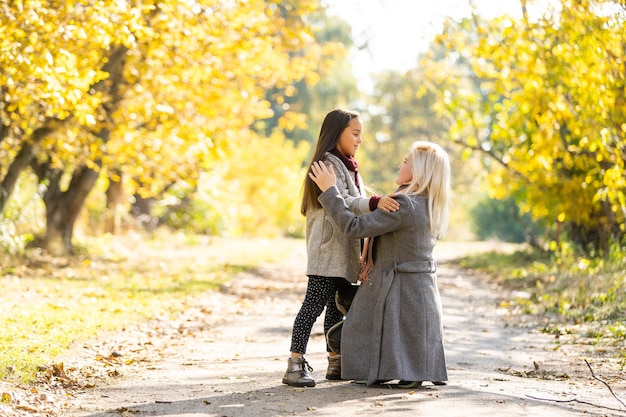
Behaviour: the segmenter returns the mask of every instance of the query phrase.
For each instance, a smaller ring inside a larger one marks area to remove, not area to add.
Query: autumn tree
[[[60,190],[64,165],[77,166],[89,162],[89,147],[94,145],[91,135],[83,133],[97,126],[99,116],[97,109],[104,105],[106,95],[105,80],[109,75],[105,68],[114,62],[107,53],[114,45],[124,49],[124,44],[132,41],[130,33],[111,21],[111,13],[131,27],[137,20],[121,2],[100,2],[98,6],[84,7],[69,3],[49,5],[45,2],[2,3],[3,32],[0,36],[4,49],[0,83],[3,104],[0,116],[3,127],[1,162],[0,209],[4,207],[14,189],[17,179],[26,167],[32,166],[40,177],[49,225],[48,238],[57,230],[56,226],[66,219],[74,219],[89,189],[83,182],[91,179],[86,170],[80,170],[78,175],[72,182],[73,190],[66,192]],[[70,233],[72,224],[65,222]]]
[[[4,207],[14,188],[20,174],[31,162],[37,150],[54,148],[56,141],[49,137],[71,118],[75,126],[95,124],[94,110],[101,104],[101,96],[89,93],[90,87],[106,77],[105,73],[100,70],[105,63],[103,52],[110,45],[110,39],[117,32],[117,28],[103,20],[100,7],[74,13],[75,7],[67,4],[47,8],[40,2],[11,3],[3,2],[0,6],[3,31],[0,35],[3,52],[0,56],[0,127],[0,173],[0,211]],[[78,141],[68,138],[60,151],[59,156],[77,153]],[[89,25],[94,32],[88,35],[84,28]],[[107,15],[114,9],[105,11]]]
[[[70,250],[74,220],[97,179],[103,173],[109,173],[114,181],[126,176],[131,192],[146,197],[157,194],[174,182],[183,181],[194,184],[201,170],[209,169],[214,161],[227,155],[235,142],[247,140],[253,120],[270,115],[269,103],[263,97],[267,89],[285,85],[304,76],[314,64],[303,54],[298,54],[311,39],[306,15],[318,9],[317,1],[201,1],[184,3],[172,0],[151,2],[105,1],[85,6],[47,1],[3,4],[3,27],[11,28],[0,35],[2,45],[9,45],[12,54],[4,57],[0,87],[3,93],[2,168],[2,202],[10,196],[11,182],[28,163],[33,167],[43,186],[48,219],[45,243],[60,241],[66,250]],[[9,176],[13,165],[16,172]]]
[[[552,226],[552,248],[568,239],[587,250],[606,252],[610,244],[624,240],[626,207],[624,162],[626,158],[626,58],[626,10],[621,2],[597,0],[574,1],[561,0],[557,6],[532,15],[532,2],[521,1],[522,18],[503,17],[487,21],[481,20],[478,16],[447,27],[437,40],[448,52],[448,65],[461,58],[470,63],[471,72],[459,73],[451,64],[429,73],[432,91],[439,95],[437,106],[439,114],[450,120],[452,138],[472,150],[488,155],[491,162],[489,176],[491,196],[502,199],[514,195],[524,211]]]
[[[272,116],[256,120],[245,141],[231,143],[229,151],[233,157],[215,161],[208,172],[202,172],[196,188],[188,187],[194,195],[194,199],[184,198],[180,186],[174,187],[168,194],[177,198],[167,208],[156,206],[152,212],[167,224],[186,230],[201,231],[205,233],[252,234],[267,236],[282,234],[303,237],[304,223],[298,209],[302,184],[305,174],[302,168],[315,141],[323,118],[329,109],[344,106],[358,96],[355,79],[352,74],[348,54],[352,42],[348,23],[340,19],[327,17],[324,8],[306,15],[312,26],[313,41],[306,44],[303,49],[289,53],[295,59],[305,58],[314,64],[314,71],[307,72],[304,77],[266,89],[265,98],[269,104]]]

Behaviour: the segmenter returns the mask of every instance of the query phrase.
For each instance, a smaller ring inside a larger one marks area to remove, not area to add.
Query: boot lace
[[[312,372],[313,370],[313,369],[308,362],[303,357],[301,362],[302,366],[301,372],[304,374],[305,373],[308,371],[308,372]]]

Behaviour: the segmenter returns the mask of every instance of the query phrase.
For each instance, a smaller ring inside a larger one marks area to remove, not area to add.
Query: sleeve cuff
[[[380,196],[372,196],[369,201],[369,205],[370,211],[375,211],[377,208],[379,202],[382,197]]]

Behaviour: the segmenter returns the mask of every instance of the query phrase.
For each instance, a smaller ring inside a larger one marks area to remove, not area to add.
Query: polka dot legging
[[[324,334],[326,334],[331,327],[339,322],[343,319],[342,313],[337,309],[335,301],[335,293],[341,288],[350,287],[351,283],[347,280],[343,278],[333,277],[309,276],[305,297],[302,305],[295,319],[292,335],[290,352],[305,354],[313,325],[326,307],[324,322]],[[327,344],[326,346],[327,353],[331,351]]]

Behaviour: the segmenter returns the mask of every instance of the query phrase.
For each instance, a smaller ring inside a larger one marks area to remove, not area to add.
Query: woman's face
[[[398,173],[395,183],[399,185],[409,184],[412,179],[412,164],[411,160],[406,156],[403,161],[398,167]]]
[[[362,124],[358,117],[353,117],[350,121],[348,126],[344,129],[340,136],[339,140],[337,144],[337,149],[343,154],[347,156],[354,156],[362,140],[361,138]]]

